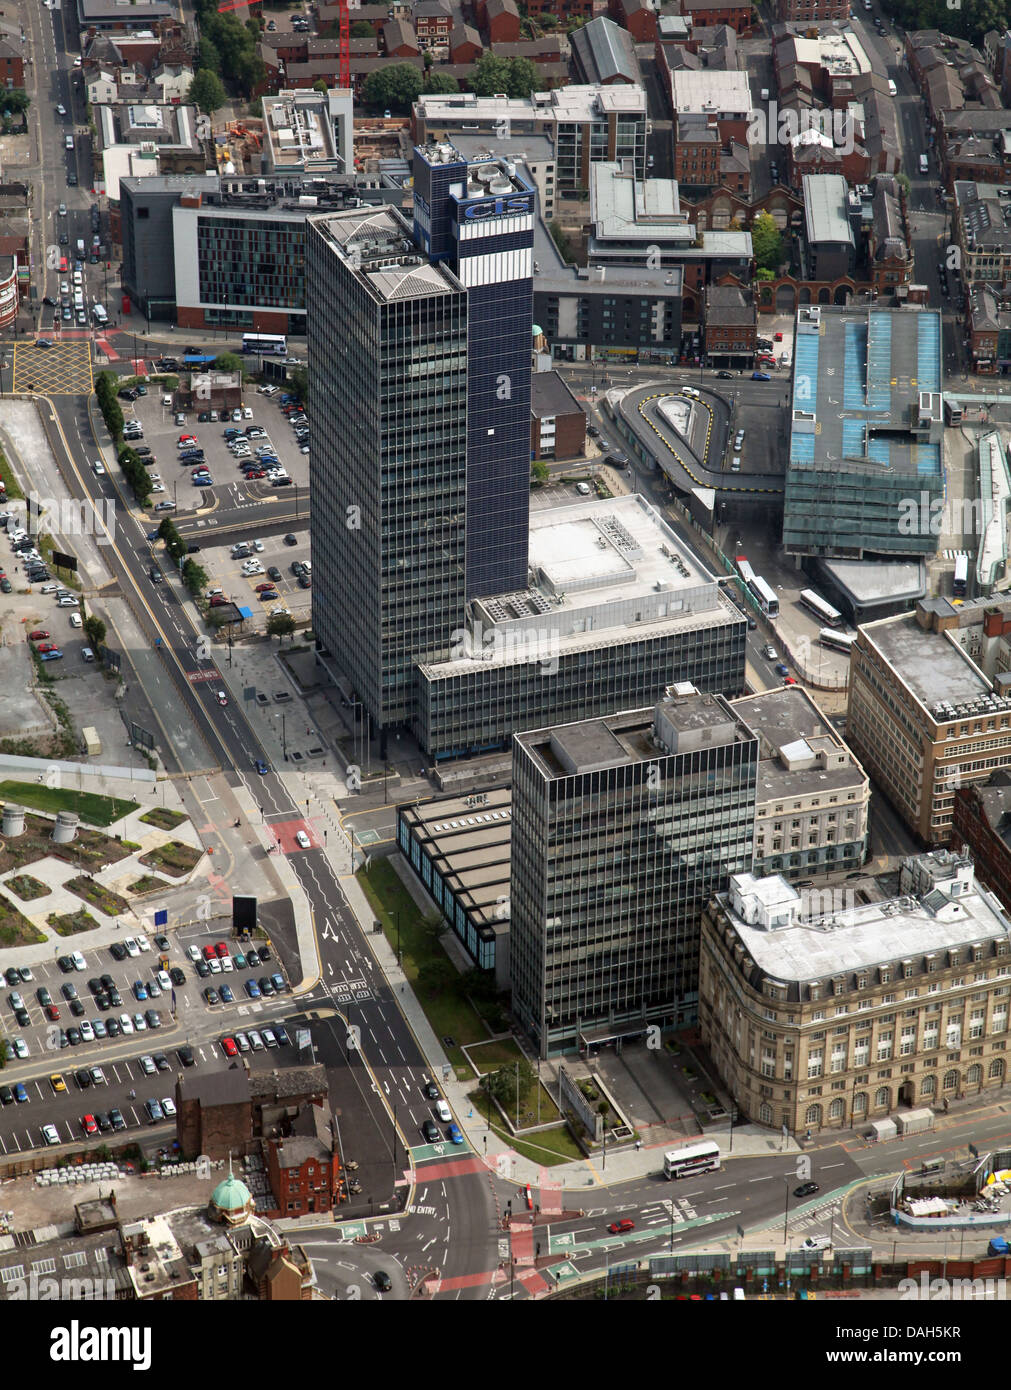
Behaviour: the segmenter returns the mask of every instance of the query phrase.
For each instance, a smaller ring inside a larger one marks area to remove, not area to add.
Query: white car
[[[247,1035],[250,1046],[254,1052],[264,1050],[264,1044],[259,1032],[255,1030],[251,1030]]]
[[[121,1029],[123,1034],[133,1034],[134,1030],[134,1026],[133,1021],[130,1015],[124,1013],[119,1020]]]
[[[90,1068],[90,1073],[93,1084],[98,1085],[102,1085],[107,1084],[107,1080],[101,1067],[95,1067]]]
[[[163,992],[168,993],[172,990],[171,980],[167,971],[163,970],[159,970],[156,977],[159,985]]]
[[[78,612],[75,612],[70,614],[69,621],[72,628],[79,629],[83,626],[83,620]]]
[[[151,950],[150,942],[146,935],[142,933],[138,933],[135,939],[139,949],[143,952]]]
[[[311,842],[309,836],[305,831],[300,830],[296,832],[295,838],[298,845],[304,849],[309,849],[311,846]]]
[[[155,1063],[153,1057],[149,1055],[145,1055],[140,1058],[140,1065],[142,1070],[145,1075],[152,1075],[156,1074],[157,1068]]]
[[[76,597],[68,596],[58,598],[57,602],[57,606],[62,607],[79,607],[79,601]]]
[[[234,964],[230,955],[219,958],[223,973],[228,973],[234,971]]]
[[[452,1120],[452,1113],[445,1099],[439,1099],[435,1104],[435,1108],[438,1119],[444,1123],[450,1123]]]
[[[58,1145],[62,1142],[55,1125],[48,1124],[43,1127],[42,1131],[46,1144],[51,1146]]]
[[[140,952],[140,948],[135,939],[131,937],[127,937],[123,942],[128,954],[131,958],[135,958],[139,956]]]
[[[74,951],[71,956],[75,970],[83,972],[86,968],[86,961],[83,955],[80,951]]]
[[[229,702],[226,693],[222,690],[218,690],[216,693],[216,697],[217,703],[221,706],[227,706]]]
[[[200,949],[195,944],[191,944],[186,949],[187,955],[191,961],[195,962],[199,961],[202,957]]]
[[[29,1057],[30,1053],[26,1043],[20,1038],[15,1038],[12,1044],[15,1054],[18,1059],[24,1059]]]
[[[89,1042],[93,1042],[95,1039],[94,1031],[91,1023],[83,1019],[79,1025],[79,1029],[83,1041]]]
[[[176,1115],[176,1107],[172,1098],[165,1098],[160,1101],[163,1112],[166,1117],[171,1117]]]
[[[135,1032],[146,1031],[147,1027],[146,1019],[142,1013],[136,1013],[133,1017]]]
[[[207,963],[210,973],[222,973],[222,969],[223,969],[221,960],[215,956],[208,959]]]
[[[94,474],[97,476],[105,476],[105,469],[103,463],[99,460],[95,460],[92,465]]]
[[[264,542],[260,539],[254,539],[252,542],[253,547],[256,552],[261,553],[264,551]]]
[[[267,1048],[278,1047],[277,1039],[272,1029],[263,1027],[260,1031],[263,1042]]]
[[[42,585],[39,592],[43,594],[56,593],[61,586],[55,582],[51,582]]]
[[[806,1251],[820,1251],[831,1247],[831,1241],[828,1236],[813,1236],[805,1239],[802,1243],[801,1248]]]
[[[247,420],[253,420],[253,412],[251,408],[247,406],[242,409],[243,418]]]
[[[151,490],[152,494],[160,494],[166,491],[164,484],[160,482],[157,482],[152,485]]]

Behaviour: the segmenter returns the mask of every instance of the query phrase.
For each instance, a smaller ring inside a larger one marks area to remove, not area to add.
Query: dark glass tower
[[[413,245],[410,226],[397,211],[383,208],[357,210],[310,218],[307,230],[307,308],[314,436],[310,520],[314,573],[312,618],[315,635],[359,697],[383,743],[388,727],[409,724],[415,714],[416,662],[446,660],[464,612],[467,439],[467,294],[449,266],[434,264]]]
[[[414,149],[415,239],[435,261],[448,263],[468,292],[467,484],[466,597],[470,598],[526,589],[529,512],[531,335],[533,318],[533,227],[536,193],[508,161],[468,162],[448,143]]]
[[[696,694],[669,695],[657,707],[517,735],[514,739],[510,951],[513,1008],[543,1056],[572,1052],[592,1042],[642,1034],[648,1025],[674,1026],[691,1021],[697,1013],[700,913],[711,895],[726,888],[729,874],[751,870],[759,742],[721,696]]]

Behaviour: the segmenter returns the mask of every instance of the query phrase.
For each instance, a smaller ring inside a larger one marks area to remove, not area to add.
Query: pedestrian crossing
[[[665,1200],[659,1203],[642,1209],[641,1215],[647,1225],[676,1225],[698,1219],[698,1213],[687,1197],[675,1200]]]

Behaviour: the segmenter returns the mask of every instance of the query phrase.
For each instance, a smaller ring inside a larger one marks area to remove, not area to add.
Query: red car
[[[774,341],[779,342],[783,342],[783,332],[777,332],[773,335]]]
[[[55,1005],[52,1004],[47,1006],[45,1010],[47,1018],[51,1021],[58,1021],[60,1017],[59,1008]]]
[[[786,676],[783,681],[784,686],[789,686],[796,685],[797,683],[796,679],[790,676]]]
[[[43,642],[38,646],[37,650],[40,654],[57,650],[56,645],[50,642]]]
[[[238,1055],[238,1048],[233,1038],[229,1037],[222,1038],[221,1044],[226,1056],[231,1058]]]
[[[95,1135],[98,1131],[98,1126],[93,1114],[87,1114],[82,1117],[81,1124],[83,1132],[87,1135]]]
[[[197,437],[190,434],[184,434],[179,437],[179,443],[184,444],[197,443]]]
[[[203,947],[203,956],[205,960],[210,960],[216,957],[217,953],[214,946],[210,944],[208,944]]]
[[[225,942],[221,941],[215,944],[216,954],[220,959],[229,955],[229,950],[228,946]]]
[[[209,601],[209,607],[224,606],[230,601],[222,596],[214,596]]]
[[[28,634],[30,640],[35,641],[44,640],[50,638],[50,633],[44,629],[37,629],[32,631]]]
[[[274,588],[273,582],[260,583],[255,588],[255,592],[261,593]]]
[[[614,1234],[620,1234],[635,1230],[635,1223],[628,1218],[624,1218],[611,1223],[607,1228],[609,1233]]]
[[[257,479],[265,477],[265,472],[262,470],[247,470],[245,474],[246,479]]]

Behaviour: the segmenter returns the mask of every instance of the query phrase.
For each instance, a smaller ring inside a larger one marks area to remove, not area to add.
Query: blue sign
[[[483,200],[463,207],[463,216],[468,219],[483,219],[504,216],[526,214],[532,212],[532,195],[527,194]]]
[[[168,915],[167,909],[158,909],[155,911],[154,922],[155,926],[163,926],[167,925]]]

